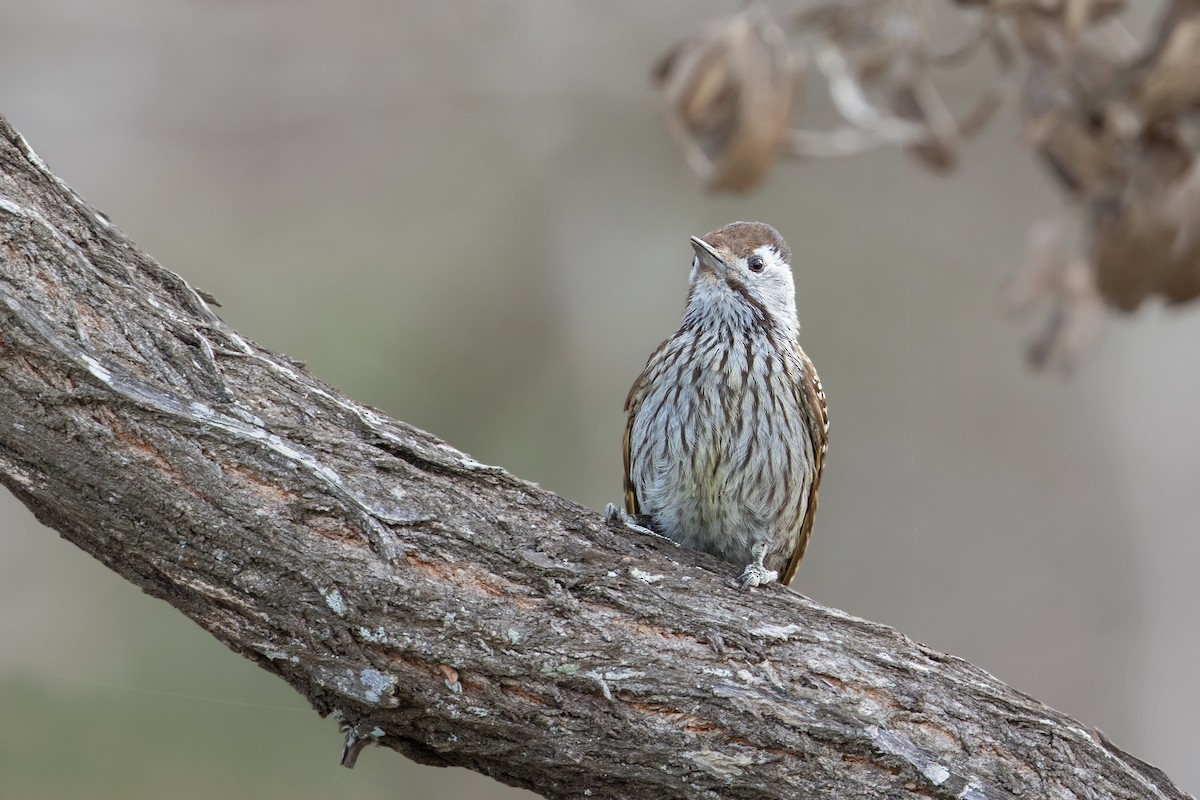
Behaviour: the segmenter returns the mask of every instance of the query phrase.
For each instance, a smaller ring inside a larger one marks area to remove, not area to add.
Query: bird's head
[[[791,265],[791,250],[775,227],[759,222],[733,222],[700,237],[691,237],[694,256],[686,317],[698,322],[707,317],[727,318],[736,324],[759,325],[773,324],[794,339],[799,330]]]

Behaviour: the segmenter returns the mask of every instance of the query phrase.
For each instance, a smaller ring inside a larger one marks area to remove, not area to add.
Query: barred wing
[[[802,378],[797,387],[798,399],[803,410],[813,451],[813,475],[809,491],[806,512],[802,521],[794,550],[787,563],[780,580],[785,586],[792,580],[803,557],[810,538],[818,502],[818,489],[822,475],[827,447],[829,421],[826,397],[820,380],[811,361],[797,345],[803,368]]]

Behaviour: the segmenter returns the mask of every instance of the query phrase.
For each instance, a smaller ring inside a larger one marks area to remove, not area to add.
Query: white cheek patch
[[[766,244],[755,249],[754,254],[763,258],[767,266],[758,276],[759,282],[757,296],[776,321],[780,323],[789,337],[795,337],[799,331],[799,323],[796,312],[794,284],[790,267],[773,246]]]
[[[769,245],[762,245],[753,252],[761,257],[771,268],[786,268],[787,266],[776,252],[773,246]]]

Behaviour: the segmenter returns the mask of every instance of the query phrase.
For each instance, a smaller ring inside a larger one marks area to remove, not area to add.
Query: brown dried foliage
[[[853,154],[886,145],[899,145],[931,170],[945,172],[957,166],[964,144],[1006,100],[1015,96],[1029,143],[1065,194],[1065,211],[1031,226],[1026,259],[1005,295],[1006,307],[1017,312],[1048,301],[1052,307],[1047,324],[1029,351],[1035,365],[1073,366],[1101,326],[1104,306],[1129,312],[1155,296],[1172,305],[1200,298],[1200,175],[1195,164],[1200,135],[1200,0],[1167,1],[1145,43],[1138,43],[1121,21],[1122,0],[955,0],[956,13],[975,14],[975,32],[963,46],[944,52],[938,49],[933,0],[844,0],[816,3],[779,25],[760,4],[713,24],[677,45],[658,67],[655,76],[666,100],[668,124],[693,168],[713,190],[746,191],[761,183],[779,155],[818,157]],[[996,78],[962,111],[951,110],[935,83],[938,72],[959,67],[987,52],[994,63]],[[812,63],[843,123],[831,130],[814,131],[792,126],[804,117],[799,100],[808,63]],[[1019,52],[1024,75],[1016,74]]]
[[[795,89],[802,62],[794,60],[784,34],[763,6],[751,6],[742,12],[711,25],[674,47],[657,65],[654,75],[668,107],[668,127],[694,171],[714,190],[743,192],[758,184],[772,166],[789,123]]]

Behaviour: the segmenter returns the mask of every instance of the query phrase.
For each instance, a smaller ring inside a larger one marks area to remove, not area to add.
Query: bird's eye
[[[760,255],[754,255],[748,260],[747,265],[751,271],[757,273],[762,271],[765,267],[765,261]]]

